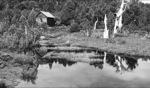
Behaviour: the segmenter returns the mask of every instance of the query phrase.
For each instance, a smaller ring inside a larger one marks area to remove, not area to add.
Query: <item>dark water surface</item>
[[[115,55],[104,53],[104,57],[102,58],[95,58],[98,59],[102,59],[102,62],[86,63],[81,62],[77,62],[62,60],[57,60],[55,59],[47,61],[48,62],[44,64],[40,64],[37,69],[37,74],[35,78],[35,79],[30,78],[21,80],[19,85],[17,86],[18,88],[23,87],[92,87],[115,87],[113,88],[120,87],[125,87],[130,88],[128,87],[133,87],[137,88],[137,87],[141,88],[146,87],[150,87],[150,60],[148,59],[136,58],[122,57]]]

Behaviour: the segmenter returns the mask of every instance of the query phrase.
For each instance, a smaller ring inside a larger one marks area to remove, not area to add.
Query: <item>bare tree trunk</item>
[[[119,29],[121,32],[122,24],[122,16],[124,12],[126,9],[126,2],[125,4],[124,0],[122,0],[122,2],[118,12],[116,14],[115,24],[114,29],[114,36],[117,32],[118,34]]]
[[[102,66],[105,66],[107,57],[107,53],[105,51],[104,54],[103,64],[105,64]]]
[[[91,37],[92,33],[91,29],[87,29],[86,31],[86,35],[87,37]]]
[[[115,62],[117,66],[117,68],[116,72],[118,72],[122,74],[123,71],[128,71],[127,67],[125,67],[123,63],[123,59],[119,56],[115,56]]]
[[[89,30],[86,30],[86,36],[89,37],[90,33],[89,34]]]
[[[105,13],[105,15],[104,22],[105,26],[103,34],[103,38],[109,38],[109,29],[107,27],[107,17]]]
[[[118,28],[118,30],[121,31],[123,23],[122,25],[122,16],[121,14],[119,21],[118,25],[119,23]]]
[[[98,17],[94,24],[94,29],[92,30],[96,30],[96,28],[98,21]]]
[[[27,26],[25,26],[25,35],[29,34],[27,32]]]
[[[118,22],[118,18],[116,16],[115,21],[114,29],[114,33],[115,35],[118,31],[117,32]]]

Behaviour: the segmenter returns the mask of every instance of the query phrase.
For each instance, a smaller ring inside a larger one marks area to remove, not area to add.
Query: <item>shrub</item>
[[[0,22],[0,34],[3,34],[6,30],[7,32],[7,28],[8,29],[10,25],[7,24],[3,22]]]
[[[14,51],[15,50],[24,52],[25,51],[28,49],[30,49],[37,44],[38,39],[39,41],[40,35],[43,33],[38,29],[40,28],[36,28],[28,27],[26,28],[27,32],[27,34],[25,34],[25,28],[23,28],[15,26],[16,27],[12,26],[14,27],[11,26],[9,29],[9,31],[7,31],[1,36],[0,41],[1,45],[0,48],[2,49],[6,48],[7,49],[13,50]]]
[[[68,25],[70,25],[71,21],[75,16],[75,10],[77,6],[77,2],[73,0],[69,0],[65,5],[62,11],[61,12],[61,17],[60,15],[61,20],[61,24]]]
[[[42,22],[41,27],[45,32],[48,28],[48,27],[47,23],[43,23]]]
[[[115,33],[115,37],[127,37],[129,36],[121,33],[117,33],[116,35]]]
[[[124,40],[118,39],[118,44],[126,44],[126,41]]]
[[[6,84],[5,83],[5,82],[0,80],[0,88],[7,88]]]
[[[102,38],[103,36],[103,32],[100,31],[102,30],[93,30],[92,33],[91,37],[95,38],[99,39],[97,38]]]
[[[108,39],[107,38],[106,43],[110,43],[115,44],[116,42],[116,41],[112,39]]]
[[[37,70],[37,66],[30,65],[26,65],[23,67],[22,76],[21,74],[21,79],[27,82],[32,82],[32,84],[35,84],[35,80],[37,79],[37,75],[38,71]]]
[[[24,54],[18,54],[14,56],[13,63],[15,64],[16,63],[20,65],[29,64],[30,64],[34,65],[35,63],[33,62],[37,62],[36,61],[35,57],[30,55]]]
[[[69,31],[71,33],[75,32],[79,32],[80,30],[79,29],[79,25],[76,23],[72,23],[70,28]]]

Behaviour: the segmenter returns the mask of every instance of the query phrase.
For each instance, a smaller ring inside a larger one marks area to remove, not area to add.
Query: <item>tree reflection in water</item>
[[[99,69],[103,69],[103,62],[92,62],[94,63],[90,63],[90,65],[96,67],[94,68],[98,67]]]
[[[131,57],[124,56],[120,56],[112,54],[109,54],[105,52],[101,52],[99,51],[94,53],[96,53],[96,55],[101,55],[101,57],[93,58],[90,59],[99,59],[102,61],[98,61],[89,63],[90,65],[100,69],[104,69],[105,64],[109,64],[109,65],[114,67],[115,69],[116,67],[116,72],[122,73],[122,72],[135,70],[138,65],[138,59],[135,59]],[[53,63],[57,63],[63,65],[64,67],[69,66],[71,66],[77,63],[78,62],[70,61],[69,61],[65,59],[51,59],[47,61],[45,61],[49,64],[49,68],[52,69]]]
[[[31,82],[33,84],[37,84],[35,82],[37,78],[38,70],[37,71],[38,66],[37,65],[33,65],[29,64],[24,66],[23,65],[23,70],[21,78],[21,80],[24,80],[26,82]]]
[[[124,57],[126,61],[126,63],[128,67],[129,70],[134,70],[138,65],[138,61],[136,59],[127,57]]]
[[[136,68],[138,65],[138,59],[135,59],[131,57],[124,56],[120,56],[112,54],[109,54],[105,52],[98,51],[94,53],[97,55],[100,55],[100,57],[92,58],[89,59],[100,59],[100,60],[89,63],[89,65],[96,67],[94,68],[104,69],[106,68],[104,68],[106,64],[111,66],[115,68],[116,68],[116,72],[118,73],[122,73],[127,71],[131,71],[135,69],[136,69]],[[25,66],[25,68],[23,72],[22,77],[21,76],[22,80],[23,80],[27,82],[31,82],[31,83],[35,84],[35,81],[37,77],[38,69],[37,71],[38,66],[34,65],[27,65],[29,66]],[[78,62],[73,61],[69,61],[65,59],[50,59],[46,60],[43,60],[43,63],[41,59],[40,64],[40,65],[44,64],[48,64],[49,65],[49,69],[52,69],[53,68],[53,64],[56,63],[65,66],[63,67],[70,66],[71,66],[77,63]],[[83,62],[81,61],[80,61],[81,63]]]
[[[130,71],[136,69],[136,68],[138,65],[138,59],[135,59],[131,57],[123,56],[124,57],[120,56],[111,54],[107,54],[107,59],[106,60],[107,64],[112,65],[110,66],[116,67],[116,72],[120,72],[121,73],[124,71]]]
[[[71,66],[77,63],[78,62],[70,61],[69,61],[65,59],[51,59],[47,62],[49,63],[49,68],[52,69],[53,63],[57,63],[63,65],[64,67],[69,66]]]
[[[131,57],[124,56],[120,56],[112,54],[109,54],[105,52],[103,54],[104,57],[98,59],[102,59],[104,61],[102,62],[96,62],[89,65],[94,65],[94,66],[99,68],[102,69],[103,69],[103,68],[105,64],[110,64],[108,65],[112,66],[116,68],[116,72],[122,73],[123,72],[127,71],[131,71],[135,69],[136,69],[136,68],[138,65],[138,59],[135,59]],[[100,55],[102,55],[101,51],[99,54]]]

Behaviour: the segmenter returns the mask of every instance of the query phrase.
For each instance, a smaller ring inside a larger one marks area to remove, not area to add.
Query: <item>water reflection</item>
[[[116,72],[123,73],[121,72],[127,71],[131,71],[135,69],[136,69],[136,68],[138,65],[138,59],[132,58],[133,57],[121,56],[111,54],[107,54],[106,59],[107,64],[108,64],[116,68]]]
[[[38,70],[37,71],[38,66],[37,65],[33,65],[29,64],[24,66],[23,67],[23,71],[21,76],[21,80],[25,81],[26,82],[31,82],[33,84],[37,84],[35,82],[37,78]]]
[[[94,63],[90,63],[90,65],[95,67],[96,68],[103,69],[103,64],[105,63],[101,62],[92,62]]]
[[[98,61],[88,63],[91,67],[95,66],[94,67],[99,69],[100,70],[105,69],[107,67],[108,69],[108,66],[105,65],[108,65],[116,70],[117,74],[118,73],[124,74],[123,73],[135,70],[138,66],[138,61],[137,57],[136,59],[132,57],[122,56],[115,55],[104,52],[99,52],[101,51],[95,52],[96,55],[100,55],[102,57],[92,58],[89,59],[101,59]],[[38,66],[29,65],[25,70],[24,68],[23,76],[21,77],[22,79],[23,80],[27,82],[31,82],[32,84],[36,84],[36,82],[38,71]],[[57,64],[58,64],[64,67],[68,67],[75,66],[78,62],[73,61],[69,61],[65,59],[46,59],[48,60],[43,60],[44,63],[41,63],[38,65],[47,64],[48,64],[49,70],[49,71],[54,70],[53,67],[54,66]],[[40,61],[42,62],[42,60]]]
[[[49,68],[52,69],[53,63],[57,63],[64,66],[64,67],[69,66],[71,66],[77,63],[78,62],[70,61],[69,61],[65,59],[51,59],[46,62],[49,64]]]
[[[102,52],[97,52],[98,55],[102,55],[104,56],[100,58],[91,58],[94,59],[101,59],[102,61],[103,62],[98,62],[90,63],[90,65],[94,65],[92,66],[97,67],[101,69],[104,69],[104,65],[107,64],[108,64],[113,67],[116,68],[116,72],[119,73],[121,73],[125,71],[131,71],[135,69],[136,69],[136,68],[138,65],[138,59],[136,58],[124,56],[120,56],[112,54],[109,54],[105,52],[103,52],[103,55]]]

